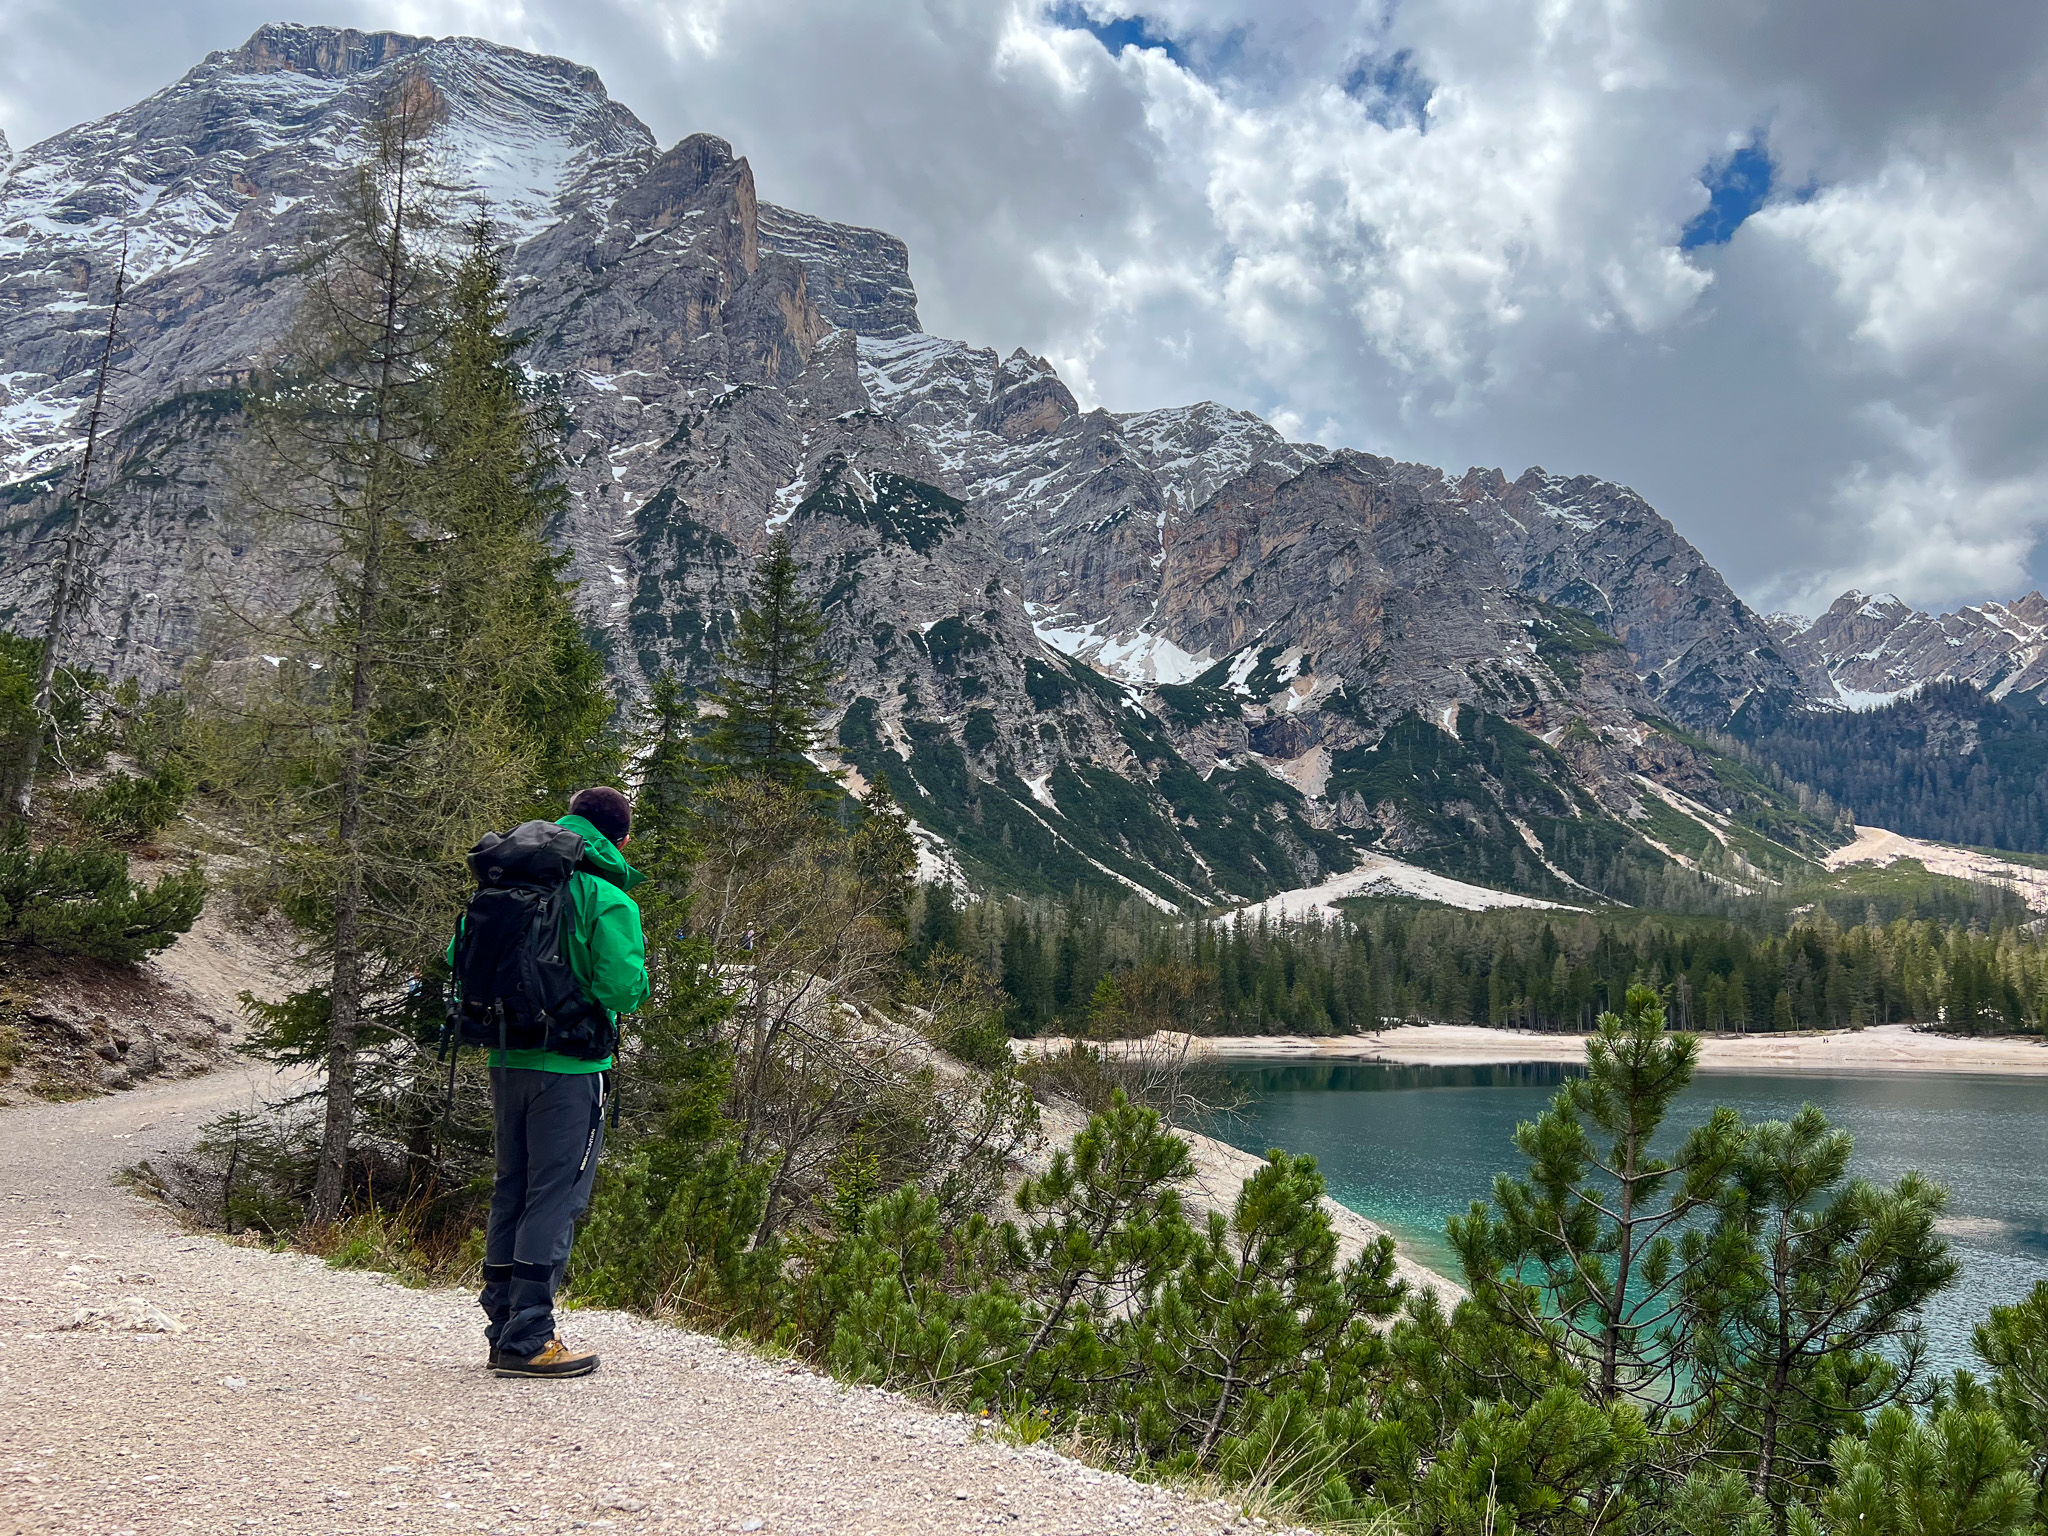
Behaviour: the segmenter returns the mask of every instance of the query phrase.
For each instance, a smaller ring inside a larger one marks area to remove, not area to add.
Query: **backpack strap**
[[[521,976],[537,1018],[542,1026],[542,1050],[547,1050],[555,1019],[542,1005],[544,990],[535,959],[530,946],[523,946],[519,955]],[[541,898],[532,925],[545,932],[553,929],[558,903],[566,898],[567,880]]]

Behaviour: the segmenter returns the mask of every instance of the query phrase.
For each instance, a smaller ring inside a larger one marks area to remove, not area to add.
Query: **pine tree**
[[[907,935],[910,903],[915,890],[918,853],[909,818],[894,795],[886,774],[879,772],[859,802],[860,818],[848,841],[848,852],[862,882],[875,893],[875,917]]]
[[[192,926],[200,911],[207,883],[198,868],[160,879],[152,888],[129,879],[127,855],[103,842],[31,848],[25,826],[17,822],[0,831],[0,957],[11,949],[37,949],[49,954],[87,956],[116,964],[132,964],[169,945]]]
[[[1830,1456],[1833,1485],[1821,1499],[1818,1520],[1800,1508],[1791,1523],[1796,1536],[1963,1536],[2020,1536],[2028,1529],[2032,1492],[2023,1451],[1998,1415],[1988,1409],[1945,1408],[1923,1422],[1897,1404],[1880,1411],[1866,1439],[1847,1434],[1837,1439]]]
[[[810,759],[820,715],[828,708],[836,669],[819,648],[826,628],[816,606],[801,592],[801,570],[786,535],[777,534],[756,569],[748,606],[739,614],[736,634],[723,659],[723,673],[707,700],[719,711],[704,733],[703,752],[720,770],[742,777],[768,778],[808,792],[822,790],[822,776]]]
[[[1081,1383],[1100,1373],[1107,1352],[1102,1337],[1137,1298],[1152,1296],[1165,1274],[1190,1253],[1197,1236],[1183,1213],[1177,1185],[1193,1172],[1188,1143],[1168,1131],[1155,1111],[1131,1104],[1119,1089],[1105,1112],[1094,1114],[1068,1150],[1055,1151],[1045,1175],[1023,1181],[1014,1198],[1021,1217],[1020,1259],[1029,1306],[1030,1336],[1009,1367],[1010,1383],[1030,1387],[1041,1402],[1075,1394]]]
[[[1126,1411],[1141,1447],[1163,1459],[1184,1445],[1197,1466],[1216,1458],[1239,1476],[1252,1471],[1235,1455],[1218,1455],[1233,1435],[1250,1435],[1276,1399],[1305,1410],[1304,1396],[1355,1368],[1344,1357],[1375,1349],[1370,1324],[1398,1311],[1405,1286],[1395,1275],[1393,1241],[1384,1236],[1340,1266],[1334,1229],[1320,1202],[1326,1187],[1313,1159],[1277,1151],[1242,1185],[1228,1219],[1214,1210],[1186,1262],[1165,1278],[1151,1304],[1138,1308],[1128,1332],[1135,1369],[1129,1369]]]
[[[1725,1261],[1689,1222],[1720,1198],[1743,1139],[1735,1112],[1719,1108],[1666,1158],[1651,1149],[1675,1100],[1691,1082],[1698,1056],[1697,1037],[1665,1032],[1663,1010],[1653,989],[1635,985],[1627,994],[1625,1015],[1603,1014],[1587,1049],[1587,1076],[1566,1083],[1540,1118],[1517,1128],[1515,1143],[1530,1165],[1526,1177],[1498,1176],[1492,1211],[1478,1201],[1448,1228],[1477,1302],[1504,1323],[1560,1354],[1560,1363],[1586,1370],[1592,1396],[1603,1408],[1628,1395],[1649,1407],[1685,1387],[1679,1367],[1688,1355],[1690,1318],[1677,1303],[1683,1278],[1706,1282],[1709,1264]]]
[[[1720,1451],[1749,1473],[1753,1488],[1780,1513],[1823,1468],[1834,1436],[1860,1425],[1868,1413],[1912,1389],[1921,1351],[1920,1316],[1926,1302],[1955,1279],[1960,1269],[1935,1229],[1947,1192],[1912,1173],[1889,1189],[1846,1178],[1853,1140],[1809,1104],[1790,1120],[1751,1126],[1721,1203],[1720,1222],[1743,1256],[1738,1266],[1699,1273],[1687,1286],[1687,1305],[1702,1317],[1693,1367],[1710,1394]]]
[[[666,668],[654,678],[643,712],[643,743],[636,786],[636,826],[642,862],[655,857],[651,844],[662,838],[684,841],[693,794],[701,779],[700,766],[691,747],[699,726],[696,705],[684,696],[674,669]]]
[[[2048,1531],[2048,1281],[2037,1281],[2026,1298],[2012,1305],[1992,1307],[1987,1321],[1975,1330],[1973,1344],[1978,1355],[1994,1373],[1989,1395],[1994,1406],[2027,1453],[2033,1486],[2036,1528]]]

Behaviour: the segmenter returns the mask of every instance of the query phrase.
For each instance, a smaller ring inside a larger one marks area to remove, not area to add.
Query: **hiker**
[[[599,1159],[620,1015],[637,1009],[650,992],[640,914],[628,892],[643,879],[620,852],[630,842],[631,804],[619,790],[599,786],[578,791],[559,823],[536,821],[482,840],[469,856],[480,885],[448,949],[457,997],[451,1019],[457,1044],[489,1044],[496,1164],[479,1301],[488,1318],[489,1367],[505,1377],[576,1377],[597,1369],[597,1354],[569,1350],[556,1333],[553,1301],[567,1267],[576,1220],[587,1207]]]

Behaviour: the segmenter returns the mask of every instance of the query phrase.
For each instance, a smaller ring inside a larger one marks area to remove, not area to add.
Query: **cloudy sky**
[[[0,125],[18,147],[131,102],[272,19],[477,35],[590,63],[663,140],[710,129],[751,158],[763,197],[905,236],[928,330],[1049,356],[1085,401],[1123,410],[1209,397],[1264,412],[1291,434],[1439,464],[1602,474],[1641,490],[1760,607],[1815,610],[1851,584],[1935,607],[2023,592],[2048,572],[2048,4],[2018,0],[749,0],[331,0],[287,14],[264,0],[0,0]]]

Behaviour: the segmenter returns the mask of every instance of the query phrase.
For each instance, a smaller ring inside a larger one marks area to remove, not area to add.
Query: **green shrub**
[[[938,1042],[947,1053],[961,1061],[991,1072],[1003,1070],[1011,1066],[1013,1061],[1009,1031],[1004,1027],[1000,1012],[990,1012],[955,1021]]]
[[[138,842],[151,838],[178,816],[191,786],[182,766],[174,758],[149,777],[138,777],[119,771],[99,786],[71,795],[69,805],[74,816],[97,834],[118,842]]]
[[[19,827],[0,840],[0,948],[31,948],[58,955],[79,955],[120,964],[130,964],[168,946],[191,927],[201,909],[206,888],[203,873],[197,868],[162,878],[152,887],[130,880],[125,855],[104,842],[33,849]]]
[[[1004,1362],[1028,1336],[1026,1317],[1014,1293],[996,1276],[983,1274],[977,1260],[988,1252],[990,1232],[984,1219],[976,1215],[958,1232],[947,1229],[937,1201],[906,1185],[866,1208],[860,1232],[835,1244],[821,1279],[827,1311],[837,1319],[826,1361],[841,1379],[925,1391],[943,1402],[986,1402],[1000,1392]]]
[[[730,1140],[700,1146],[676,1139],[654,1138],[620,1161],[601,1164],[589,1217],[574,1246],[569,1281],[577,1300],[593,1305],[630,1308],[658,1315],[684,1314],[714,1323],[751,1320],[769,1310],[780,1276],[783,1253],[778,1243],[753,1244],[765,1208],[771,1168],[741,1163]]]
[[[2021,1448],[1997,1412],[1948,1408],[1923,1421],[1895,1404],[1878,1413],[1867,1438],[1840,1436],[1830,1452],[1835,1485],[1821,1496],[1817,1520],[1797,1509],[1790,1529],[1798,1536],[1956,1536],[2019,1536],[2028,1526],[2034,1492]]]

